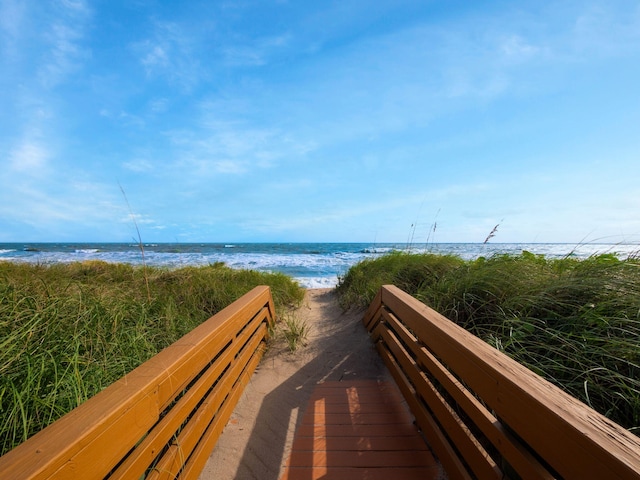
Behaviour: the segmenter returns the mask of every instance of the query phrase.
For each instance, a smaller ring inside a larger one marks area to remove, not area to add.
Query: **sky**
[[[268,242],[483,242],[497,224],[492,242],[640,242],[640,3],[636,1],[453,1],[357,0],[320,1],[0,0],[0,242]]]

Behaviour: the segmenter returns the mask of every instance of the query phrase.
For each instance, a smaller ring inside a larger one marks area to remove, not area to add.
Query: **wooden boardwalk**
[[[419,479],[424,480],[440,478],[441,468],[413,423],[413,419],[395,383],[372,380],[345,381],[331,381],[318,384],[309,401],[301,423],[296,432],[290,456],[286,464],[281,480],[350,479],[385,480],[393,478],[398,480]]]
[[[173,478],[289,480],[440,479],[444,469],[451,478],[501,479],[512,475],[527,479],[572,478],[640,479],[640,443],[635,435],[593,410],[396,287],[383,286],[363,318],[380,355],[376,355],[359,322],[341,315],[333,293],[314,293],[316,308],[308,308],[310,324],[315,326],[314,343],[298,363],[290,360],[276,363],[276,355],[249,381],[262,355],[275,315],[269,287],[261,286],[251,291],[148,361],[0,458],[0,477],[14,479]],[[243,398],[254,398],[255,411],[238,417],[246,422],[238,431],[247,431],[241,443],[214,446],[248,384],[262,380],[271,380]],[[419,426],[443,465],[439,464],[415,425]],[[202,470],[208,464],[225,468],[223,473]],[[383,371],[382,359],[390,371]]]

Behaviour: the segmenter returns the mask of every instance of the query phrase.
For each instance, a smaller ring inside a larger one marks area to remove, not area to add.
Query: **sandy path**
[[[308,324],[307,345],[292,354],[282,342],[272,346],[265,356],[242,396],[232,416],[201,475],[200,480],[254,479],[267,480],[279,480],[281,466],[288,457],[296,426],[300,420],[305,406],[316,384],[323,380],[366,379],[391,380],[390,376],[376,351],[361,322],[362,312],[343,312],[338,305],[335,292],[330,289],[312,289],[307,291],[303,306],[295,313]]]

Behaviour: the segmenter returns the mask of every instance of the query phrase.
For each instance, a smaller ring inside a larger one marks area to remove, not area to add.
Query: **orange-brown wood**
[[[235,367],[236,378],[226,384],[232,388],[223,395],[236,400],[243,385],[244,372],[252,372],[261,354],[263,341],[274,318],[273,301],[268,287],[257,287],[141,366],[4,456],[0,458],[1,477],[14,479],[37,478],[83,479],[102,478],[124,459],[122,478],[131,478],[130,473],[136,478],[154,461],[157,452],[163,449],[163,441],[190,429],[201,432],[209,427],[214,416],[222,418],[213,408],[207,411],[209,416],[189,413],[202,396],[223,370],[210,365],[213,358],[239,366]],[[128,462],[127,455],[143,444],[150,449]],[[190,438],[190,448],[200,451],[199,440]],[[187,426],[178,431],[175,427],[187,421]],[[189,467],[193,479],[198,473],[195,468]],[[237,359],[233,360],[236,353],[245,351]],[[194,421],[204,424],[194,428]]]
[[[326,441],[326,437],[306,436],[300,436],[296,438],[292,446],[293,450],[318,450],[323,448],[328,451],[332,450],[341,451],[398,451],[409,450],[413,451],[424,450],[428,450],[426,443],[420,438],[414,435],[414,431],[410,436],[403,436],[401,431],[382,428],[383,436],[362,435],[346,436],[335,436],[330,443]],[[389,436],[392,432],[394,436]]]
[[[522,478],[548,480],[554,477],[540,463],[520,442],[507,432],[495,416],[494,416],[465,388],[463,384],[442,365],[428,349],[424,347],[412,333],[391,313],[385,310],[382,314],[386,324],[411,351],[418,365],[420,370],[429,372],[440,385],[451,397],[454,402],[469,417],[471,422],[478,427],[492,444]],[[438,402],[444,402],[441,396]]]
[[[301,424],[296,432],[291,454],[285,466],[281,480],[320,478],[325,479],[337,478],[362,479],[436,479],[440,471],[439,466],[413,423],[413,418],[408,412],[396,387],[392,384],[372,380],[355,382],[325,382],[317,386],[308,403]]]
[[[382,290],[379,290],[371,303],[367,309],[363,317],[363,322],[368,331],[372,331],[379,316],[379,310],[382,306]]]
[[[433,467],[435,462],[432,456],[428,455],[417,454],[411,451],[367,451],[345,452],[344,451],[305,451],[295,452],[288,464],[289,467],[306,467],[310,466],[327,470],[337,467],[350,467],[355,469],[360,468],[393,467],[399,469],[405,469],[413,467]]]
[[[487,344],[404,292],[392,286],[384,286],[380,292],[381,302],[404,326],[407,333],[416,337],[417,341],[409,356],[426,371],[431,362],[429,354],[442,366],[446,365],[454,377],[442,380],[445,376],[437,367],[433,373],[448,388],[464,385],[495,413],[497,426],[486,428],[492,422],[490,414],[474,406],[467,393],[451,394],[458,400],[457,407],[469,408],[468,416],[490,441],[497,443],[496,448],[504,454],[513,468],[522,472],[523,478],[548,478],[550,474],[537,464],[518,441],[507,447],[499,443],[514,440],[506,431],[512,431],[553,469],[565,478],[640,478],[640,441],[636,437]],[[386,327],[385,315],[376,305],[377,318],[364,320],[373,332],[373,338],[379,338]],[[420,410],[420,401],[408,400],[409,404]],[[403,342],[407,343],[406,335],[398,333]],[[413,396],[415,391],[404,391],[405,395]],[[413,411],[417,418],[422,413]],[[392,362],[397,363],[389,352]]]
[[[403,469],[392,467],[359,468],[351,467],[338,467],[330,469],[326,472],[315,467],[310,466],[306,467],[287,467],[285,479],[290,480],[399,480],[429,480],[439,478],[439,469],[436,467],[414,467]]]
[[[111,478],[116,479],[139,478],[154,460],[160,451],[169,441],[180,426],[185,422],[195,406],[203,398],[206,393],[219,379],[222,373],[232,362],[251,334],[255,334],[258,327],[263,324],[265,317],[263,311],[248,324],[249,328],[244,331],[224,352],[211,367],[204,371],[199,379],[153,429],[126,460],[113,474]],[[264,335],[265,326],[259,334]]]
[[[381,337],[414,387],[417,396],[429,406],[432,413],[451,441],[462,454],[471,471],[479,478],[488,479],[498,479],[502,477],[502,472],[496,463],[450,405],[444,399],[420,369],[415,361],[406,351],[399,341],[388,330],[384,330]]]
[[[300,425],[297,430],[297,435],[311,437],[322,437],[326,435],[337,437],[364,437],[368,438],[375,437],[383,437],[388,436],[391,428],[389,425],[324,425],[320,426],[312,425]],[[412,425],[393,425],[393,432],[394,436],[411,436],[415,435],[415,427]]]
[[[429,411],[420,400],[414,388],[391,353],[383,342],[378,342],[377,348],[383,360],[389,369],[400,390],[405,398],[409,407],[416,418],[416,423],[420,428],[442,464],[448,475],[449,479],[456,480],[468,480],[472,479],[456,451]]]
[[[195,449],[191,457],[186,464],[181,476],[185,478],[197,478],[204,467],[216,443],[233,412],[234,407],[238,402],[244,389],[249,382],[251,376],[257,367],[264,352],[264,348],[259,348],[254,354],[247,366],[220,410],[203,435],[201,441]]]
[[[255,335],[247,347],[243,349],[238,358],[234,361],[215,387],[205,398],[199,409],[194,413],[193,418],[180,432],[172,443],[168,450],[154,468],[147,478],[151,480],[156,479],[174,479],[208,427],[211,421],[227,399],[229,392],[233,390],[250,360],[255,354],[261,340],[261,336]],[[266,330],[266,326],[261,327]]]

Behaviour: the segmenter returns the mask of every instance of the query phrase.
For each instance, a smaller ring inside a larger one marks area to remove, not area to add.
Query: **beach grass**
[[[343,308],[368,306],[381,284],[395,284],[479,337],[598,411],[636,434],[640,434],[640,260],[636,255],[622,261],[612,254],[597,255],[581,260],[570,257],[555,259],[524,252],[520,255],[500,255],[468,261],[456,257],[425,254],[394,253],[375,259],[368,259],[354,266],[340,279],[337,290]]]
[[[295,281],[283,274],[231,269],[220,263],[207,266],[166,269],[89,261],[80,263],[41,265],[0,262],[0,455],[6,452],[77,406],[168,346],[257,285],[270,285],[278,314],[299,306],[305,292]]]
[[[284,315],[280,324],[280,330],[279,332],[284,340],[290,352],[295,352],[300,347],[305,345],[309,330],[307,323],[298,316],[296,312],[286,312]]]

